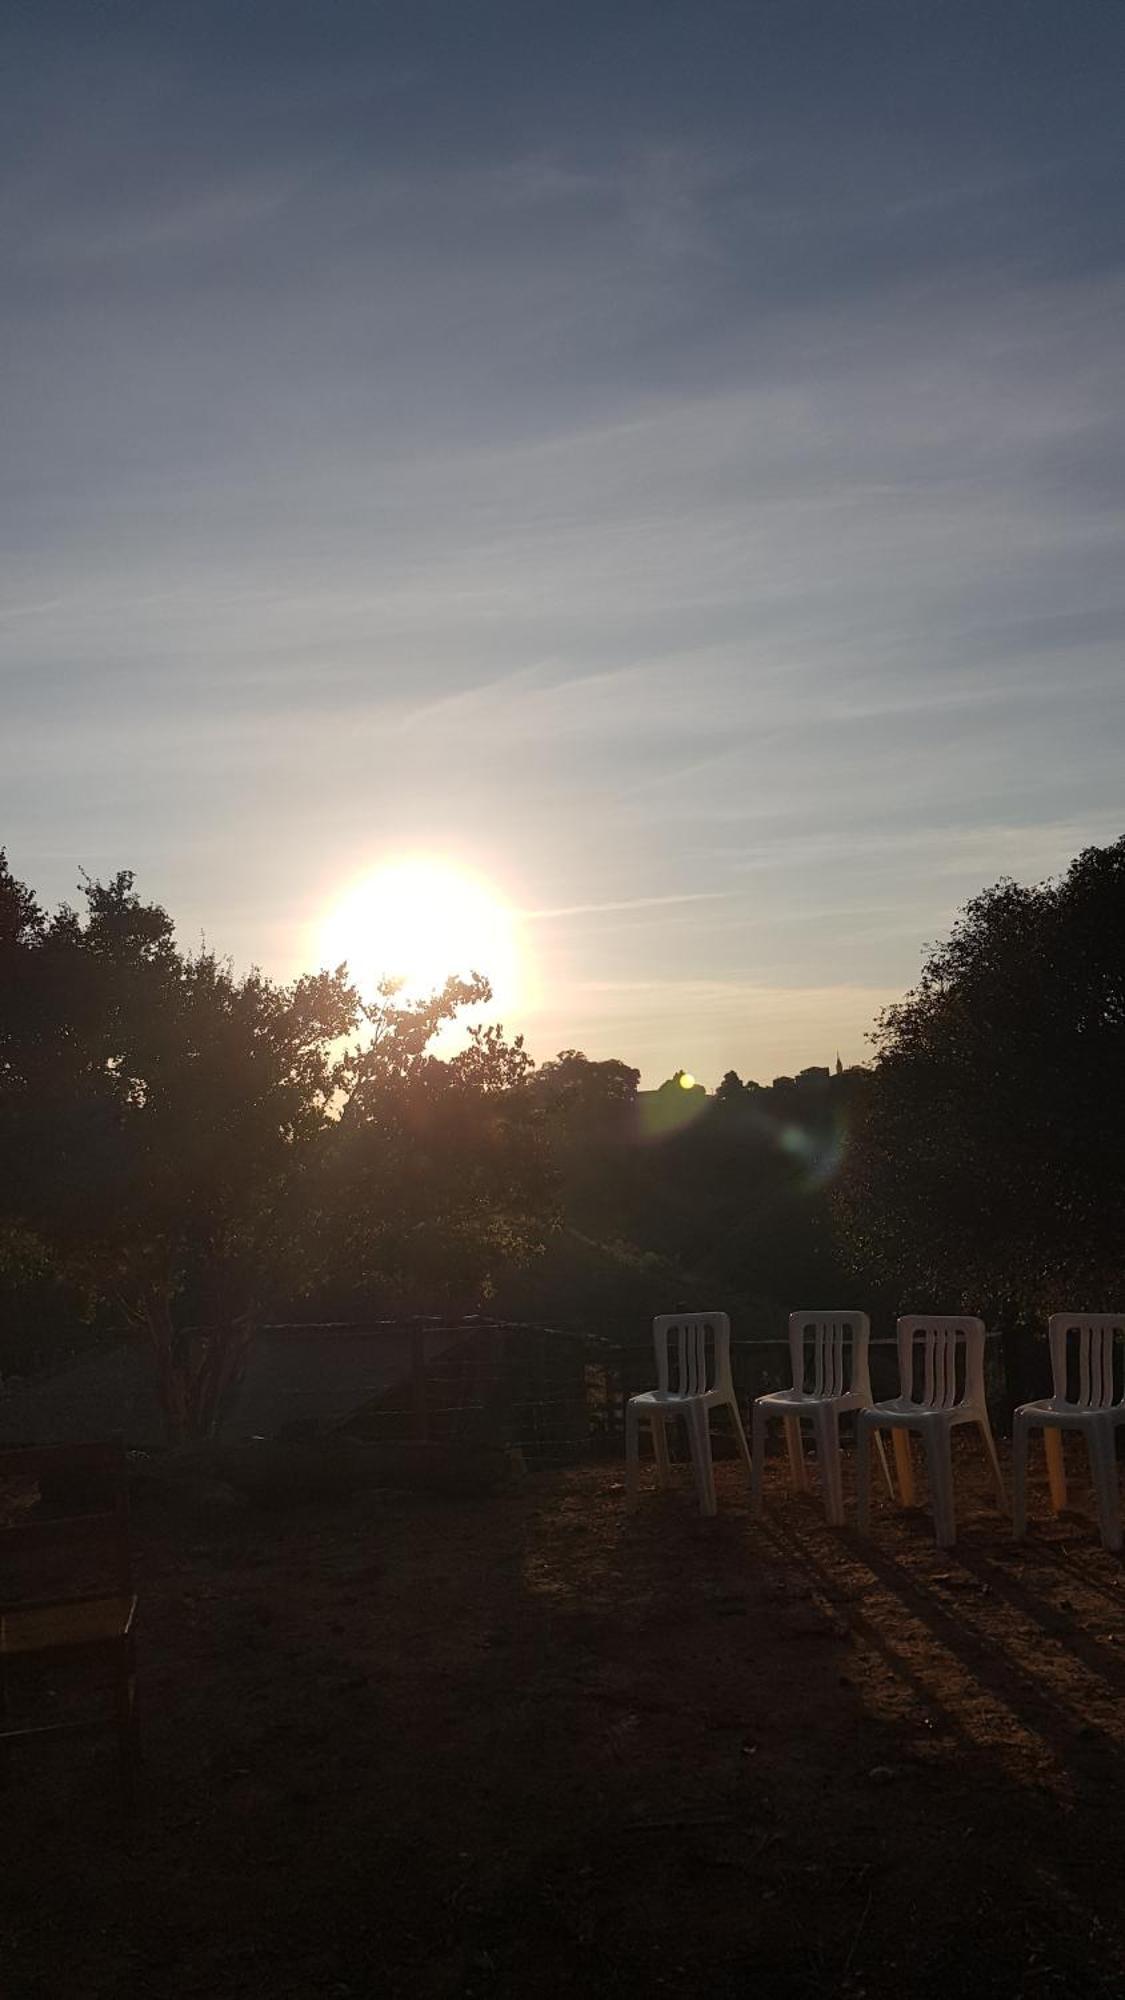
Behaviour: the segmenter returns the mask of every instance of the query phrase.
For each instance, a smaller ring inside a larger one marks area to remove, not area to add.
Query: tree
[[[907,1298],[986,1312],[1016,1331],[1055,1309],[1106,1302],[1118,1293],[1125,1212],[1125,1172],[1121,1144],[1125,1096],[1125,839],[1081,853],[1061,879],[1026,887],[1004,880],[966,904],[948,940],[932,951],[916,989],[882,1015],[873,1034],[877,1059],[855,1094],[853,1130],[837,1210],[856,1260]]]
[[[57,1268],[95,1297],[111,1297],[152,1345],[165,1420],[173,1439],[209,1432],[240,1369],[250,1335],[266,1303],[292,1276],[301,1241],[300,1220],[307,1183],[328,1127],[341,1072],[335,1045],[356,1023],[357,1000],[342,971],[276,985],[255,971],[240,980],[211,953],[180,954],[166,911],[138,899],[129,873],[85,886],[86,918],[66,905],[49,922],[3,864],[0,886],[0,1216],[45,1247]]]
[[[537,1256],[555,1220],[554,1177],[547,1154],[542,1109],[530,1086],[533,1065],[520,1037],[508,1042],[500,1026],[471,1027],[466,1047],[444,1062],[426,1051],[434,1031],[462,1007],[491,997],[487,982],[475,975],[471,981],[450,980],[442,991],[414,1007],[398,1007],[391,986],[366,1013],[371,1039],[351,1052],[344,1068],[345,1103],[331,1142],[331,1166],[324,1186],[318,1246],[319,1296],[341,1309],[441,1307],[450,1312],[472,1311],[492,1297],[500,1269]]]
[[[619,1113],[635,1107],[640,1079],[640,1071],[616,1059],[592,1061],[582,1052],[567,1049],[539,1067],[533,1083],[534,1094],[552,1114],[569,1122],[605,1124],[619,1123]]]
[[[112,1299],[151,1345],[169,1435],[175,1440],[212,1433],[266,1308],[318,1291],[462,1308],[486,1297],[501,1264],[535,1253],[553,1220],[552,1184],[542,1133],[543,1112],[528,1090],[531,1057],[497,1027],[472,1028],[460,1053],[440,1062],[428,1050],[435,1033],[464,1007],[491,997],[484,979],[456,980],[417,1002],[403,1003],[392,985],[363,1006],[342,967],[279,985],[255,971],[240,979],[210,952],[180,953],[167,912],[138,898],[130,874],[84,886],[85,916],[65,906],[49,921],[0,856],[0,1247],[12,1273],[42,1257],[94,1299]]]
[[[715,1091],[716,1102],[720,1104],[737,1104],[743,1097],[747,1087],[737,1072],[732,1069],[725,1073]]]
[[[429,1053],[434,1034],[464,1007],[491,997],[484,979],[454,980],[418,1002],[404,1003],[389,984],[365,1007],[341,967],[279,985],[255,971],[240,979],[210,952],[180,953],[167,912],[138,898],[130,874],[84,885],[85,916],[65,905],[50,921],[0,857],[0,1250],[12,1271],[42,1255],[93,1298],[112,1299],[151,1344],[167,1427],[173,1440],[212,1433],[267,1306],[319,1290],[465,1308],[487,1296],[500,1265],[535,1253],[553,1221],[552,1183],[527,1052],[495,1026],[470,1029],[466,1046],[445,1062]]]

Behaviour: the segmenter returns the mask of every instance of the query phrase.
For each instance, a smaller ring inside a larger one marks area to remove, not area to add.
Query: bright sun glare
[[[352,885],[327,917],[321,936],[321,961],[333,967],[344,960],[362,996],[371,999],[381,979],[400,979],[404,998],[426,996],[452,975],[467,977],[474,970],[486,975],[492,988],[495,1009],[511,1008],[519,998],[518,955],[514,914],[488,884],[451,865],[436,860],[414,858],[383,866]]]

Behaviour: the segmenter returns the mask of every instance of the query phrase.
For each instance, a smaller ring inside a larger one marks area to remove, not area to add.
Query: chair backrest
[[[725,1312],[658,1315],[653,1324],[658,1385],[661,1391],[689,1395],[704,1394],[714,1390],[732,1392],[730,1356],[730,1322]]]
[[[1125,1400],[1125,1313],[1056,1313],[1049,1318],[1049,1340],[1055,1401],[1083,1409],[1096,1410],[1120,1406]]]
[[[66,1585],[78,1579],[82,1563],[96,1566],[100,1586],[124,1595],[132,1592],[126,1461],[120,1442],[12,1449],[0,1452],[0,1601],[8,1605],[64,1602],[77,1593]],[[20,1557],[32,1557],[29,1587]],[[77,1595],[90,1596],[88,1587]]]
[[[947,1410],[967,1404],[983,1407],[985,1399],[984,1382],[984,1321],[972,1316],[914,1315],[901,1317],[896,1324],[901,1396],[923,1408]]]
[[[859,1311],[839,1310],[820,1312],[794,1312],[789,1316],[788,1331],[794,1392],[835,1399],[857,1390],[870,1401],[869,1353],[870,1327],[868,1315]]]

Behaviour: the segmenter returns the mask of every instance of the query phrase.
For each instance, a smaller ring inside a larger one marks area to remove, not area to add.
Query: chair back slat
[[[933,1408],[935,1397],[935,1358],[937,1343],[937,1336],[926,1342],[924,1348],[924,1379],[922,1400],[925,1406]]]
[[[870,1400],[869,1365],[870,1324],[867,1314],[848,1310],[792,1313],[789,1318],[789,1340],[793,1391],[818,1398],[838,1398],[859,1390]]]
[[[1092,1314],[1056,1313],[1049,1318],[1049,1334],[1054,1402],[1073,1408],[1093,1411],[1120,1407],[1125,1401],[1125,1314],[1103,1313]]]
[[[900,1396],[923,1410],[952,1410],[966,1404],[984,1404],[984,1322],[975,1316],[911,1315],[900,1318],[897,1324]],[[919,1346],[921,1350],[921,1394],[915,1395]]]
[[[694,1396],[731,1388],[729,1317],[723,1312],[658,1316],[654,1321],[654,1341],[659,1390],[666,1393]]]

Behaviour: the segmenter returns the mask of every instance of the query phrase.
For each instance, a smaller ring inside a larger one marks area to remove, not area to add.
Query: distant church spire
[[[837,1049],[835,1064],[835,1074],[840,1077],[843,1073],[843,1067],[839,1051]]]

